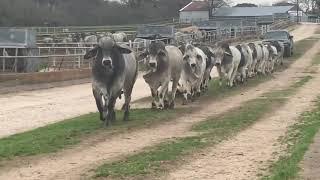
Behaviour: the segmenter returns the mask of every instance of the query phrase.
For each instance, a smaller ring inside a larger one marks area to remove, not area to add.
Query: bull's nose
[[[197,65],[194,63],[192,64],[191,65],[192,69],[193,68]]]
[[[156,63],[149,63],[149,66],[152,67],[156,67]]]
[[[220,66],[222,64],[220,63],[216,63],[216,66]]]
[[[104,66],[110,66],[111,65],[111,61],[109,60],[105,60],[102,62]]]

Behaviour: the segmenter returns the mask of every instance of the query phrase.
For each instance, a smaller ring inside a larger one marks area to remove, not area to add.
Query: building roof
[[[249,17],[264,16],[268,16],[279,13],[286,13],[294,7],[295,6],[267,6],[263,7],[222,7],[216,10],[213,14],[213,16],[220,16],[239,17]]]
[[[180,12],[183,11],[208,11],[209,5],[208,1],[193,1],[191,2],[181,9],[179,10]]]

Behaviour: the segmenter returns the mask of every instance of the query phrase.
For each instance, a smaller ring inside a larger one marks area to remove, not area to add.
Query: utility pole
[[[296,17],[297,19],[296,20],[298,24],[299,22],[299,0],[296,0],[296,9],[297,7],[296,11],[297,15]]]

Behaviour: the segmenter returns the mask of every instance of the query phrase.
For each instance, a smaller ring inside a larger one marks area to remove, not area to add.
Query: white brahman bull
[[[241,58],[240,63],[238,68],[239,78],[240,82],[242,83],[247,79],[247,75],[249,71],[249,67],[251,67],[253,59],[252,52],[252,51],[248,45],[243,43],[236,46],[236,48],[240,51],[241,55]]]
[[[145,52],[140,55],[138,59],[145,59],[145,63],[149,71],[143,76],[143,77],[150,88],[152,97],[153,97],[152,108],[164,109],[165,108],[174,108],[175,104],[175,97],[179,81],[181,74],[183,62],[183,55],[181,51],[177,47],[173,46],[167,46],[161,41],[153,41]],[[170,101],[168,96],[169,82],[172,81],[171,97]]]
[[[217,47],[215,50],[215,59],[216,65],[220,78],[220,86],[222,83],[222,79],[225,78],[228,80],[227,86],[231,87],[235,86],[234,85],[234,81],[237,74],[237,73],[241,58],[241,54],[239,50],[237,48],[226,43],[223,43]]]
[[[188,43],[182,48],[184,53],[183,60],[183,67],[181,77],[179,83],[179,92],[183,93],[184,100],[183,104],[187,104],[187,103],[189,99],[188,97],[193,97],[191,98],[199,97],[201,93],[201,86],[203,81],[204,75],[206,68],[206,62],[208,58],[203,51],[199,48],[192,45]]]

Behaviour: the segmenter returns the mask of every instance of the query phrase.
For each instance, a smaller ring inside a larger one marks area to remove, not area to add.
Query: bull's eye
[[[166,54],[162,51],[161,50],[158,54],[158,55],[164,57],[162,56],[166,56]]]
[[[189,59],[189,55],[185,55],[187,56],[183,56],[185,57],[182,59],[187,60]]]
[[[196,57],[198,58],[196,59],[201,59],[202,58],[201,55],[198,54]]]

